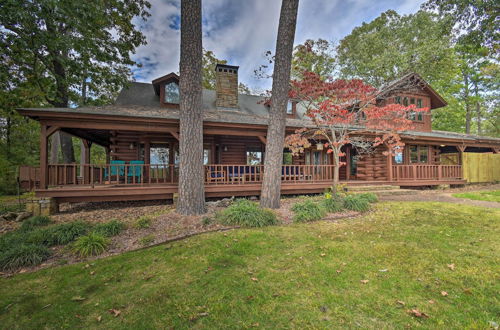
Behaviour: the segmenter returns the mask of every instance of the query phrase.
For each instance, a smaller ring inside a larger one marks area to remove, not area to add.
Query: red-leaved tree
[[[306,117],[310,119],[311,123],[305,127],[299,129],[293,134],[286,137],[286,146],[295,155],[310,147],[313,140],[323,143],[328,153],[333,154],[334,173],[333,178],[333,189],[339,184],[339,168],[346,164],[339,161],[343,155],[341,148],[347,144],[351,144],[355,146],[360,154],[372,152],[374,148],[382,144],[387,145],[389,151],[383,152],[387,155],[394,154],[405,146],[400,137],[400,132],[413,129],[413,122],[408,115],[412,112],[426,112],[429,108],[418,108],[414,105],[404,105],[387,102],[388,95],[393,95],[397,90],[379,90],[359,79],[347,80],[324,80],[314,73],[308,72],[303,74],[303,79],[291,81],[292,88],[290,92],[290,97],[299,101],[306,110]]]

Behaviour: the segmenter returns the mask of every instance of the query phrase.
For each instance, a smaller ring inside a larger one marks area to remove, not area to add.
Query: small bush
[[[245,199],[237,200],[237,201],[227,208],[217,214],[217,220],[221,223],[227,225],[231,225],[251,227],[262,227],[270,225],[274,225],[278,223],[276,215],[270,210],[261,208],[255,203]]]
[[[110,222],[98,224],[94,227],[93,232],[100,234],[106,237],[110,237],[118,235],[124,228],[125,230],[125,224],[117,220],[111,220]]]
[[[364,212],[369,210],[370,206],[369,207],[369,202],[364,198],[359,195],[349,195],[351,196],[347,196],[344,200],[344,207],[347,209],[360,212]]]
[[[378,202],[378,198],[376,194],[372,193],[362,193],[357,195],[359,199],[360,198],[364,199],[369,203],[374,203]]]
[[[344,205],[344,199],[341,195],[337,194],[325,194],[325,198],[322,201],[322,206],[327,212],[332,213],[339,212],[343,210],[344,208],[343,203]]]
[[[23,222],[20,228],[21,230],[26,231],[31,230],[36,227],[41,226],[45,226],[51,223],[51,221],[49,217],[45,216],[33,216],[23,221]]]
[[[5,270],[10,270],[28,266],[34,266],[39,264],[48,259],[50,255],[50,251],[45,247],[40,245],[30,244],[19,244],[11,247],[0,254],[0,269]]]
[[[93,232],[87,235],[79,237],[74,243],[72,248],[74,253],[81,257],[85,257],[102,254],[106,249],[110,241],[102,235]]]
[[[0,251],[5,251],[15,246],[25,242],[26,240],[26,235],[20,231],[18,230],[14,230],[16,231],[11,231],[4,234],[0,235]]]
[[[150,234],[151,235],[147,235],[139,239],[139,243],[143,246],[145,246],[149,245],[153,243],[155,239],[154,235]]]
[[[63,245],[68,243],[83,235],[87,234],[91,227],[91,224],[81,221],[76,221],[74,222],[61,224],[51,227],[47,228],[51,233],[51,239],[48,243],[49,246],[56,245]]]
[[[293,218],[294,222],[307,222],[316,220],[320,220],[325,215],[325,211],[319,204],[312,201],[312,200],[307,199],[297,203],[293,205],[292,210],[295,214]]]
[[[143,229],[148,228],[151,226],[151,218],[147,216],[142,216],[136,220],[135,227],[139,229]]]

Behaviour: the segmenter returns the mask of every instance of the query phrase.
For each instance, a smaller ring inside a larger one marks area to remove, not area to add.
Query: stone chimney
[[[217,64],[215,68],[216,74],[216,107],[233,108],[238,108],[238,66],[234,66],[223,64]]]

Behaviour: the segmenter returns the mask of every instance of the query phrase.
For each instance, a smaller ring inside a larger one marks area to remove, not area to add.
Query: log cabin
[[[51,197],[60,202],[148,200],[171,199],[177,190],[179,159],[178,147],[179,137],[179,77],[173,72],[147,83],[132,82],[122,90],[113,105],[94,107],[66,108],[18,108],[19,114],[41,122],[40,168],[24,168],[20,180],[29,184],[38,197]],[[216,90],[203,90],[204,169],[206,197],[244,196],[259,195],[262,179],[269,106],[263,97],[238,93],[238,66],[218,64],[216,68]],[[369,155],[360,156],[350,144],[344,147],[345,155],[340,172],[341,181],[349,185],[393,185],[403,187],[428,186],[445,184],[456,185],[464,183],[461,166],[461,155],[465,152],[500,153],[500,139],[432,130],[432,112],[413,116],[416,130],[404,132],[402,136],[405,148],[395,156],[386,156],[382,145]],[[318,193],[331,186],[333,178],[332,156],[319,143],[298,156],[293,156],[284,149],[284,162],[282,172],[282,194]],[[391,92],[382,102],[398,102],[436,109],[446,105],[445,100],[417,74],[411,72],[389,84]],[[49,137],[56,131],[64,132],[82,140],[85,150],[81,164],[49,164],[48,159]],[[286,133],[292,133],[297,129],[311,124],[305,116],[305,109],[297,102],[290,100],[287,106]],[[90,147],[100,145],[106,149],[106,164],[96,164],[90,160]],[[408,81],[419,82],[405,89]]]

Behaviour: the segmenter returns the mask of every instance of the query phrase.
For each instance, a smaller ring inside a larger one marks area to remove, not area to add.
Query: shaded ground
[[[410,195],[391,195],[381,196],[381,201],[418,201],[441,202],[455,203],[457,204],[493,208],[500,208],[500,203],[494,202],[475,200],[455,197],[451,195],[458,192],[490,190],[496,190],[500,189],[500,184],[490,184],[486,185],[471,185],[461,188],[455,188],[443,190],[424,190],[420,191],[416,194]]]
[[[205,234],[184,240],[94,261],[42,270],[35,273],[19,274],[9,278],[0,278],[0,324],[3,329],[95,328],[111,329],[168,328],[285,328],[308,329],[353,328],[381,329],[404,328],[463,329],[489,329],[499,322],[498,278],[500,221],[500,210],[444,203],[421,203],[388,202],[375,205],[376,210],[357,218],[332,222],[327,221]]]

